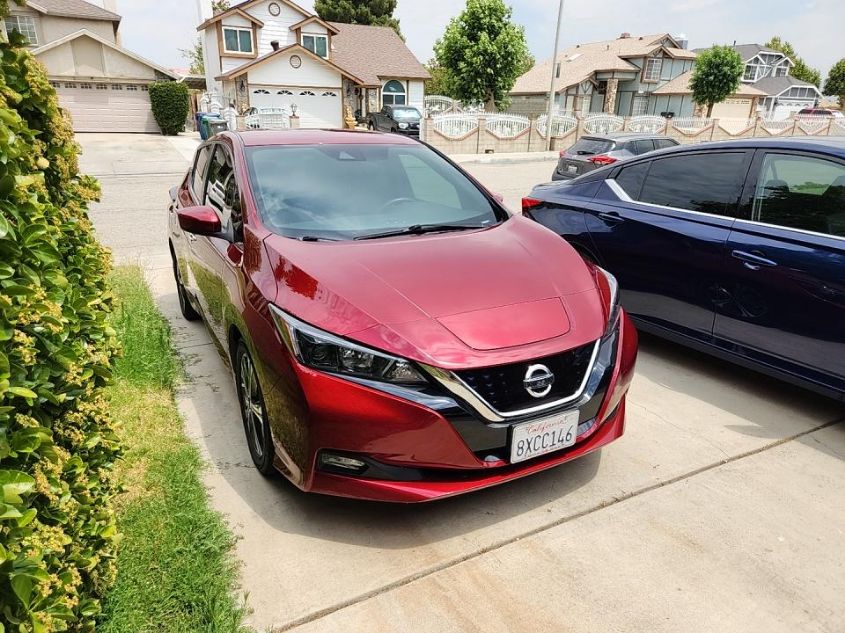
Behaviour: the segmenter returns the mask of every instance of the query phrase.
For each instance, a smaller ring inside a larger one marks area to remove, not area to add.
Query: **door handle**
[[[764,267],[769,268],[778,266],[778,263],[770,259],[766,258],[762,252],[758,251],[747,252],[738,250],[734,250],[732,253],[732,257],[741,261],[746,268],[753,271],[757,271]]]
[[[600,219],[610,224],[620,224],[625,221],[618,212],[602,212],[597,215]]]

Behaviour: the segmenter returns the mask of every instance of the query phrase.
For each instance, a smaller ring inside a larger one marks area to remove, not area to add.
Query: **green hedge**
[[[157,82],[149,86],[149,93],[154,117],[163,134],[172,136],[184,131],[186,120],[190,110],[188,87],[183,83],[171,82]]]
[[[111,297],[106,276],[110,266],[108,253],[96,242],[85,206],[99,195],[96,182],[78,174],[77,151],[69,121],[63,116],[43,68],[20,45],[20,37],[13,35],[12,44],[0,43],[0,631],[93,631],[103,591],[113,582],[116,530],[111,501],[117,490],[112,469],[120,450],[114,424],[107,415],[102,389],[111,380],[111,361],[117,347],[110,323]]]

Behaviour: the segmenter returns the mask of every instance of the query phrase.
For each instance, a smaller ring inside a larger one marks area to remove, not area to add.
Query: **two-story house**
[[[207,87],[228,103],[234,103],[238,109],[283,107],[299,115],[301,127],[342,127],[347,107],[354,114],[365,116],[368,112],[380,110],[384,105],[405,104],[423,108],[424,86],[429,74],[393,29],[385,27],[329,23],[289,0],[247,0],[208,18],[197,28],[203,35]]]
[[[761,116],[777,120],[788,118],[802,109],[815,107],[822,97],[818,87],[789,75],[794,63],[784,54],[757,44],[733,45],[744,61],[744,69],[740,87],[732,96],[714,107],[712,117],[717,118],[751,118]],[[690,71],[657,90],[660,95],[686,99],[691,104],[691,90],[689,86]],[[695,49],[697,53],[708,49]]]
[[[176,79],[171,72],[131,52],[120,45],[119,32],[121,17],[114,11],[114,0],[105,0],[109,9],[81,0],[27,0],[25,7],[10,1],[10,14],[1,22],[4,35],[16,30],[27,38],[31,52],[47,69],[50,80],[56,89],[61,105],[72,115],[75,132],[160,132],[152,115],[147,87],[152,81]]]
[[[554,71],[556,103],[560,110],[581,115],[598,112],[612,113],[624,116],[634,116],[682,110],[681,99],[657,99],[653,91],[692,68],[696,54],[686,49],[686,41],[681,37],[675,38],[667,33],[634,37],[624,32],[618,39],[577,45],[564,50],[555,60],[550,59],[538,64],[518,79],[512,91],[512,111],[532,116],[542,113],[547,109],[549,86],[549,79]]]

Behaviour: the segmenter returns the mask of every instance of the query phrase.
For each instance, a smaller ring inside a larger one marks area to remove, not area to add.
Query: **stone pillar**
[[[618,86],[618,79],[614,78],[607,81],[607,85],[604,103],[603,112],[610,114],[615,114],[615,110],[617,98]]]

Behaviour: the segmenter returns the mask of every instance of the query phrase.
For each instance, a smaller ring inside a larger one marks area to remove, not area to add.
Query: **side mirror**
[[[177,210],[177,215],[179,224],[183,231],[191,234],[208,236],[220,234],[222,228],[220,220],[216,213],[211,207],[205,206],[200,206],[196,207],[189,207]]]

